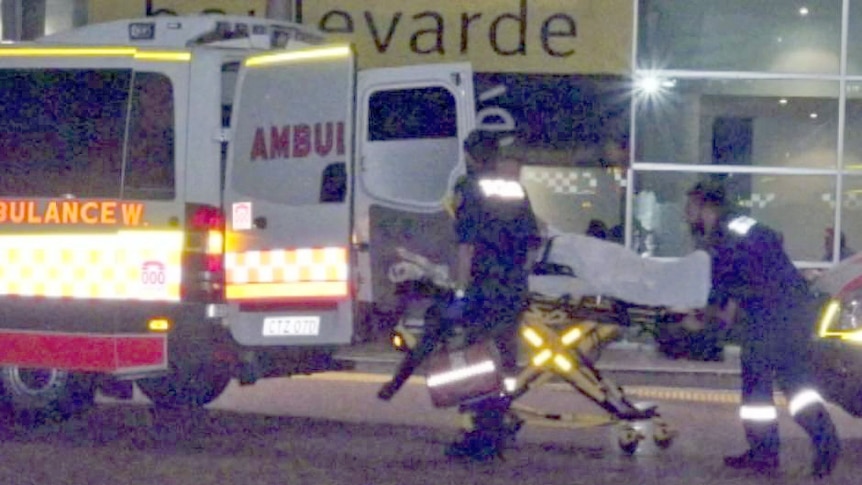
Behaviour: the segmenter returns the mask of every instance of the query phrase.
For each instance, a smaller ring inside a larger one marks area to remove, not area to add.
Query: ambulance
[[[353,46],[328,41],[323,35],[302,25],[257,18],[207,15],[184,17],[152,17],[90,25],[29,42],[0,45],[0,382],[3,397],[14,409],[68,415],[91,404],[97,392],[121,398],[132,397],[133,382],[156,406],[201,407],[218,397],[233,379],[247,385],[261,378],[340,369],[335,353],[363,337],[365,330],[398,309],[387,274],[401,247],[445,260],[453,238],[443,206],[446,195],[464,168],[460,141],[475,125],[474,87],[469,63],[359,70]]]

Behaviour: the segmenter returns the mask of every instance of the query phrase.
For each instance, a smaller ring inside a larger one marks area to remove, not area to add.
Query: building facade
[[[476,75],[479,120],[484,129],[515,130],[518,142],[507,153],[523,162],[522,177],[541,219],[561,231],[584,232],[591,220],[601,220],[636,251],[659,257],[677,257],[693,249],[682,215],[686,189],[703,177],[725,179],[738,209],[782,231],[788,251],[800,267],[824,267],[838,260],[839,237],[833,243],[828,234],[843,234],[848,247],[862,247],[862,118],[862,53],[851,49],[862,36],[862,2],[847,0],[721,0],[477,0],[469,3],[443,0],[430,4],[392,0],[297,0],[288,4],[292,18],[356,43],[361,65],[378,67],[431,62],[472,61]],[[77,25],[168,10],[181,14],[213,10],[265,16],[268,1],[195,0],[60,1],[42,0],[44,34]],[[30,10],[11,8],[28,0],[2,0],[3,39],[23,38],[33,33],[32,19],[10,18]]]

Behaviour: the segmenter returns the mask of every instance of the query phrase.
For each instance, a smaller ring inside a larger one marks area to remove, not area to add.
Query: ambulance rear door
[[[353,330],[351,267],[352,197],[350,180],[353,169],[353,126],[355,71],[355,53],[348,44],[258,54],[248,58],[240,66],[231,122],[224,199],[226,219],[225,259],[226,295],[229,305],[227,320],[235,340],[244,345],[326,345],[350,343]]]
[[[372,319],[379,315],[397,314],[402,306],[392,275],[397,274],[403,249],[426,257],[436,264],[451,267],[454,263],[457,244],[450,215],[443,209],[457,178],[465,172],[462,141],[475,126],[475,105],[472,67],[467,63],[439,63],[435,64],[361,70],[358,75],[357,118],[361,123],[357,126],[356,227],[360,282],[358,297],[363,313],[367,311]]]

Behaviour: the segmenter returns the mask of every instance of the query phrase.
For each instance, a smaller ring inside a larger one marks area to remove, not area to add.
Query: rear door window
[[[0,197],[53,197],[166,199],[174,197],[174,109],[171,82],[166,76],[155,73],[134,73],[127,69],[0,69]]]

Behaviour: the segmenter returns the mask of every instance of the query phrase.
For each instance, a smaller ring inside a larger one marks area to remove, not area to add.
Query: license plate
[[[315,336],[319,335],[320,327],[320,316],[285,316],[283,317],[268,317],[264,319],[263,326],[263,336]]]

